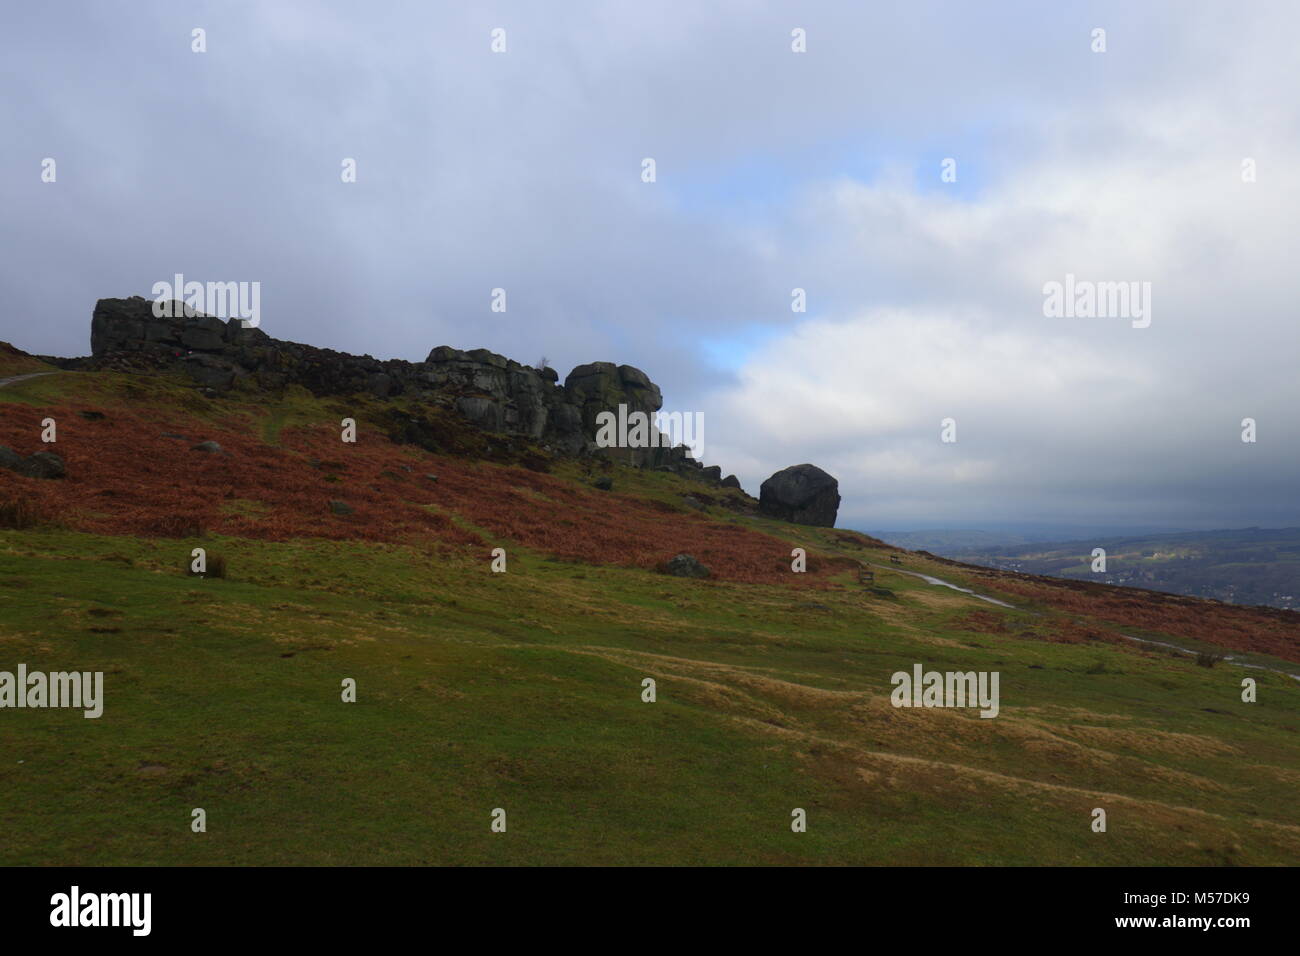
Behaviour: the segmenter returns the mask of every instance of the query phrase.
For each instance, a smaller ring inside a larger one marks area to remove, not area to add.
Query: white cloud
[[[1243,118],[1209,75],[1154,100],[1117,100],[1048,125],[1036,149],[1007,159],[998,181],[972,197],[917,190],[904,170],[890,170],[872,182],[830,181],[808,189],[790,210],[786,244],[772,257],[794,259],[810,274],[809,300],[832,301],[822,314],[800,321],[749,358],[731,383],[708,399],[736,430],[714,435],[711,452],[719,457],[740,446],[763,449],[741,477],[749,486],[784,464],[810,459],[840,477],[845,521],[865,527],[932,520],[1051,516],[1063,505],[1098,522],[1144,516],[1151,522],[1241,521],[1256,504],[1274,520],[1296,521],[1292,506],[1271,493],[1281,474],[1300,481],[1296,409],[1300,404],[1292,231],[1300,208],[1300,181],[1280,171],[1300,167],[1300,137],[1294,123],[1258,129],[1259,108]],[[1084,280],[1151,282],[1154,313],[1150,329],[1134,329],[1127,319],[1047,319],[1042,314],[1042,285],[1069,272]],[[1236,424],[1254,408],[1271,421],[1270,442],[1242,451]],[[1250,149],[1273,174],[1257,183],[1242,183],[1239,162]],[[951,416],[958,422],[958,443],[940,444],[939,420]],[[1261,54],[1241,48],[1224,70]]]

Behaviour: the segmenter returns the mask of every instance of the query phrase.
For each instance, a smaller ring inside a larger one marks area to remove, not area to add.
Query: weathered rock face
[[[178,355],[193,350],[219,352],[231,345],[245,345],[272,340],[258,329],[247,329],[237,320],[224,321],[219,318],[194,312],[179,302],[172,302],[174,317],[161,319],[153,314],[153,301],[138,296],[125,299],[102,299],[97,302],[92,318],[91,341],[92,354],[99,355],[110,352],[136,352]]]
[[[569,404],[577,409],[583,434],[598,435],[598,415],[607,411],[617,414],[619,404],[625,405],[627,413],[638,411],[652,416],[663,404],[658,390],[641,371],[629,366],[618,366],[608,362],[596,362],[575,367],[566,378],[564,387]],[[643,464],[648,450],[619,447],[601,449],[609,458],[629,464]]]
[[[631,366],[600,362],[575,367],[561,387],[556,371],[525,366],[485,349],[463,351],[446,346],[433,348],[424,362],[383,361],[275,339],[236,320],[225,321],[184,309],[180,302],[172,304],[176,318],[155,318],[152,299],[99,299],[92,318],[90,366],[138,370],[174,367],[185,371],[197,386],[218,394],[237,387],[272,389],[298,384],[318,395],[370,394],[379,399],[401,396],[454,411],[482,431],[531,441],[562,455],[603,454],[636,466],[661,467],[713,484],[720,480],[720,469],[706,470],[681,447],[596,448],[596,415],[623,406],[651,416],[663,406],[660,390],[644,372]],[[405,439],[432,447],[438,444],[428,419],[409,418],[397,424]]]
[[[661,391],[643,371],[632,366],[599,362],[577,366],[565,380],[565,389],[569,404],[578,410],[583,434],[597,435],[599,431],[598,417],[604,412],[613,413],[620,421],[632,423],[637,413],[645,416],[650,425],[646,432],[647,443],[603,448],[602,453],[614,460],[638,467],[662,468],[715,484],[721,481],[721,468],[709,471],[690,457],[687,449],[680,446],[669,446],[664,435],[652,426],[655,415],[663,406]],[[630,423],[626,430],[630,439],[636,431]]]
[[[662,407],[662,398],[659,388],[651,382],[643,371],[627,365],[617,366],[607,362],[597,362],[578,366],[572,370],[566,379],[565,386],[570,401],[580,409],[583,425],[591,434],[596,432],[596,416],[602,411],[616,411],[620,404],[626,405],[629,412],[639,411],[651,416]]]
[[[828,527],[833,527],[841,497],[838,492],[838,481],[815,465],[801,464],[778,471],[761,484],[759,510],[763,515],[800,524]]]
[[[558,411],[565,399],[564,391],[555,384],[555,372],[547,376],[541,371],[518,363],[482,348],[466,352],[445,346],[432,349],[417,379],[424,387],[455,395],[455,408],[466,418],[483,430],[521,436],[533,441],[548,441],[564,453],[576,454],[586,450],[586,439],[581,432],[576,409]]]

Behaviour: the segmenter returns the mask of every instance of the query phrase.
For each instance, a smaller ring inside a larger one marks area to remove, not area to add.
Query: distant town
[[[1057,542],[997,541],[996,533],[954,531],[874,533],[893,544],[993,568],[1151,589],[1245,605],[1261,605],[1294,610],[1300,609],[1300,528],[1272,529],[1244,529],[1143,535]],[[1105,550],[1105,570],[1094,570],[1094,548]]]

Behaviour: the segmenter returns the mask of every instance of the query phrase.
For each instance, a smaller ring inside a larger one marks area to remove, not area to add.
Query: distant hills
[[[1022,534],[976,530],[951,529],[947,530],[908,531],[870,531],[866,533],[906,550],[926,550],[939,555],[950,556],[970,549],[991,548],[1011,548],[1018,545],[1027,545],[1036,539]]]
[[[1022,535],[973,530],[872,533],[898,547],[921,550],[993,568],[1138,587],[1234,603],[1300,609],[1300,528],[1270,529],[1248,528],[1197,532],[1137,534],[1056,541],[1033,541]],[[1092,571],[1094,547],[1106,550],[1106,572]]]
[[[924,550],[943,555],[969,549],[1010,548],[1037,543],[1085,542],[1097,539],[1183,533],[1185,528],[1162,526],[1102,526],[1091,524],[1060,524],[1023,523],[1002,525],[996,529],[957,528],[914,530],[863,530],[867,534],[908,550]]]

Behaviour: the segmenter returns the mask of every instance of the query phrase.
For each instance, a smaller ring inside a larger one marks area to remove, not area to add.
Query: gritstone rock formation
[[[662,407],[661,391],[644,372],[631,366],[600,362],[577,366],[560,386],[555,370],[531,368],[484,349],[463,351],[442,345],[431,350],[424,362],[384,361],[273,339],[260,329],[190,311],[179,302],[173,302],[173,318],[156,318],[150,298],[99,299],[92,317],[92,358],[77,367],[141,371],[180,367],[207,394],[221,394],[234,388],[279,389],[289,385],[301,385],[317,395],[369,394],[380,400],[400,396],[454,410],[482,431],[525,439],[558,454],[574,456],[599,453],[631,465],[666,469],[712,484],[720,483],[720,468],[704,468],[683,446],[596,449],[597,414],[625,405],[628,412],[654,413]],[[430,423],[415,416],[398,421],[394,415],[394,438],[428,446],[434,445]]]
[[[574,367],[562,386],[554,369],[528,367],[485,349],[463,351],[447,346],[434,347],[423,362],[375,359],[279,340],[237,319],[225,321],[171,302],[172,317],[156,317],[153,300],[137,297],[98,300],[92,318],[90,358],[46,360],[64,368],[137,372],[181,370],[210,398],[234,389],[274,391],[297,385],[319,396],[371,396],[383,404],[377,417],[393,441],[415,443],[434,451],[448,451],[436,408],[455,413],[475,427],[474,433],[520,439],[553,454],[578,457],[598,455],[636,467],[670,471],[723,489],[740,489],[737,478],[692,459],[686,447],[651,441],[643,447],[599,448],[596,441],[602,412],[613,412],[623,423],[638,413],[652,420],[663,404],[660,390],[641,369],[602,361]],[[809,463],[778,471],[762,484],[758,510],[764,515],[800,524],[833,527],[840,500],[836,479]],[[40,453],[27,460],[7,449],[0,449],[0,465],[33,477],[62,477],[64,470],[57,456]],[[753,507],[732,496],[708,501],[747,511]],[[197,450],[225,453],[213,442],[196,445]],[[603,476],[594,485],[611,491],[612,480]],[[686,503],[704,510],[706,503],[686,495]],[[382,408],[385,400],[400,397],[407,401]]]

